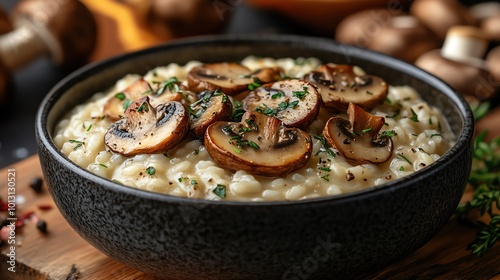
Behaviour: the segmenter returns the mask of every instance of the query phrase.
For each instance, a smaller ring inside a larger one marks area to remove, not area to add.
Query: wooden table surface
[[[16,193],[18,201],[16,208],[16,213],[19,217],[25,213],[34,211],[35,215],[47,222],[48,233],[44,234],[37,229],[33,220],[27,221],[25,225],[16,231],[16,273],[9,272],[7,263],[10,247],[5,245],[0,248],[0,279],[154,279],[154,278],[105,256],[82,239],[69,225],[64,219],[54,204],[44,185],[44,191],[39,194],[33,191],[29,186],[29,182],[34,178],[42,175],[39,161],[36,155],[0,171],[0,196],[5,200],[7,192],[7,176],[8,170],[15,170],[16,178]],[[500,279],[500,243],[491,248],[485,256],[480,258],[470,254],[466,247],[474,238],[475,228],[459,223],[453,217],[446,225],[430,242],[413,254],[372,275],[370,279]],[[5,210],[0,215],[7,216]],[[46,206],[51,206],[51,209],[45,210]]]

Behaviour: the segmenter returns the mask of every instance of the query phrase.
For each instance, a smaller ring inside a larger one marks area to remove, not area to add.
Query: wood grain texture
[[[36,176],[43,176],[37,155],[0,171],[0,197],[5,198],[7,191],[7,169],[16,169],[16,191],[17,199],[24,198],[25,202],[17,205],[17,215],[31,211],[35,211],[36,215],[47,222],[48,228],[48,233],[44,234],[38,231],[33,222],[29,222],[16,233],[16,239],[18,243],[16,249],[16,273],[12,273],[7,270],[8,266],[6,262],[9,249],[6,245],[0,247],[0,279],[135,279],[150,280],[154,278],[105,256],[83,240],[67,223],[56,208],[52,199],[44,187],[44,191],[40,194],[35,193],[29,186],[29,182]],[[483,258],[470,255],[466,247],[474,238],[475,228],[459,223],[453,217],[444,228],[425,246],[410,256],[372,275],[366,279],[500,279],[500,245],[493,246]],[[42,205],[52,205],[52,209],[44,211],[38,208]],[[7,215],[3,211],[0,215]]]

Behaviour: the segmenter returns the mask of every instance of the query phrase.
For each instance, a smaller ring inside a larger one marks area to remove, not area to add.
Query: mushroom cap
[[[341,155],[350,163],[354,165],[367,163],[380,164],[386,161],[391,157],[393,149],[393,144],[392,139],[388,136],[378,136],[378,133],[384,124],[384,117],[376,116],[366,112],[360,107],[350,102],[348,112],[349,120],[338,117],[333,117],[328,120],[323,131],[323,135],[325,139],[331,146],[336,148]]]
[[[456,0],[415,0],[409,12],[418,18],[432,31],[441,39],[444,39],[449,28],[458,25],[475,25],[475,20],[468,9]]]
[[[413,62],[418,56],[427,51],[437,48],[439,43],[435,35],[416,18],[405,13],[399,12],[397,14],[384,9],[370,9],[347,16],[338,26],[336,30],[336,40],[340,42],[374,50],[402,59],[409,62]]]
[[[489,39],[495,41],[500,41],[500,14],[496,15],[486,19],[481,22],[481,28],[488,38]]]
[[[487,70],[460,62],[441,57],[441,50],[433,50],[421,56],[415,63],[415,65],[437,76],[463,95],[476,98],[480,100],[487,100],[493,98],[498,85],[493,82],[493,78]]]
[[[13,11],[13,16],[16,25],[23,24],[24,21],[28,21],[44,41],[50,50],[52,58],[55,64],[68,68],[73,68],[78,67],[86,63],[88,58],[96,46],[97,26],[94,18],[92,14],[81,1],[73,0],[62,1],[56,0],[26,0],[20,1]]]
[[[249,84],[253,82],[252,73],[250,69],[238,63],[230,62],[224,62],[220,63],[216,63],[206,64],[192,68],[188,74],[188,86],[191,90],[199,93],[206,90],[210,91],[214,91],[218,89],[222,90],[225,94],[234,95],[247,90]]]
[[[351,102],[356,104],[365,109],[369,109],[384,101],[388,92],[388,84],[383,80],[377,76],[369,75],[357,76],[354,72],[353,66],[349,65],[340,65],[326,64],[311,72],[305,75],[304,79],[317,87],[321,95],[324,106],[342,111],[345,111]]]
[[[243,117],[241,123],[227,122],[216,122],[209,126],[205,134],[204,141],[207,151],[216,163],[226,169],[234,171],[243,170],[251,174],[272,177],[285,176],[303,167],[311,157],[312,151],[312,142],[310,136],[300,129],[285,127],[279,119],[256,112],[246,112]]]
[[[497,83],[500,82],[500,46],[497,47],[492,49],[488,54],[486,58],[488,68],[492,75],[494,79]]]
[[[231,120],[233,107],[231,102],[227,96],[217,89],[216,91],[206,91],[200,94],[200,99],[188,107],[188,110],[190,114],[191,124],[191,129],[197,137],[203,137],[204,134],[209,125],[218,121],[227,121]]]
[[[160,104],[169,101],[182,101],[182,95],[180,92],[182,86],[179,86],[180,83],[175,79],[170,79],[161,83],[155,84],[154,89],[144,78],[140,78],[128,86],[123,92],[117,93],[114,96],[110,97],[104,106],[104,114],[110,121],[118,121],[130,103],[142,97],[147,96],[151,97],[149,101],[153,107],[155,107]]]
[[[233,9],[226,9],[223,7],[218,7],[215,2],[203,0],[153,0],[149,1],[140,1],[143,6],[145,4],[141,2],[150,2],[147,13],[143,16],[159,30],[167,31],[175,37],[217,33],[229,22],[229,18]],[[221,5],[227,5],[223,3]]]
[[[267,115],[275,116],[279,119],[288,127],[297,127],[303,129],[307,128],[317,117],[320,111],[321,97],[315,87],[306,81],[298,80],[286,80],[264,85],[250,92],[243,101],[243,108],[247,111],[251,111],[256,110]]]
[[[146,96],[137,100],[130,105],[125,112],[124,118],[112,124],[105,135],[105,144],[111,150],[126,156],[130,156],[138,154],[144,154],[163,153],[176,146],[179,142],[183,140],[189,129],[190,124],[188,112],[182,103],[175,101],[171,101],[158,105],[155,109],[149,102],[149,97]]]
[[[367,48],[393,56],[408,62],[414,62],[421,54],[439,47],[439,41],[434,34],[415,17],[408,15],[406,16],[396,16],[392,18],[391,23],[385,27],[382,31],[375,36]]]

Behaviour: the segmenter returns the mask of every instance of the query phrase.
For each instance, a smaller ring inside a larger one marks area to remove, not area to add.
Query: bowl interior
[[[470,142],[473,129],[472,113],[464,99],[435,77],[411,65],[381,54],[335,43],[331,40],[308,37],[290,36],[260,36],[210,36],[178,41],[141,51],[116,57],[112,59],[85,67],[71,74],[51,91],[41,105],[37,119],[37,128],[45,145],[64,161],[68,161],[51,140],[55,125],[73,107],[84,102],[95,93],[110,88],[117,80],[130,73],[143,74],[153,68],[171,63],[184,64],[192,60],[198,60],[204,62],[238,61],[249,55],[277,58],[288,57],[317,57],[324,63],[331,62],[341,64],[359,65],[368,73],[379,76],[392,85],[408,85],[416,89],[422,96],[425,101],[441,110],[448,122],[451,130],[456,136],[456,144],[437,163],[448,160],[457,149],[464,149]],[[398,184],[399,180],[390,183],[349,194],[347,196],[365,192]],[[430,168],[426,168],[402,179],[410,179],[426,172]],[[88,172],[80,168],[80,172]]]

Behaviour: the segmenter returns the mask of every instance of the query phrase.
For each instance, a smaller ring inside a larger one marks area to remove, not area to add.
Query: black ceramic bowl
[[[330,40],[314,38],[272,35],[260,36],[207,37],[180,41],[122,56],[83,68],[72,74],[57,85],[44,100],[37,115],[36,128],[40,159],[49,190],[57,206],[70,225],[87,241],[108,256],[150,274],[169,279],[277,279],[355,278],[369,274],[413,252],[427,242],[448,220],[454,211],[463,193],[470,169],[473,122],[471,112],[464,100],[440,80],[410,65],[383,55],[334,43]],[[455,146],[440,159],[430,166],[407,177],[384,185],[345,195],[291,202],[243,202],[205,201],[175,197],[130,188],[96,176],[74,164],[61,153],[52,140],[52,135],[56,122],[74,106],[83,102],[96,92],[107,89],[128,72],[143,74],[153,67],[174,62],[183,64],[193,59],[208,62],[239,60],[249,55],[280,57],[317,57],[323,61],[359,65],[369,73],[378,75],[393,85],[409,85],[417,89],[427,102],[441,109],[457,137]]]

